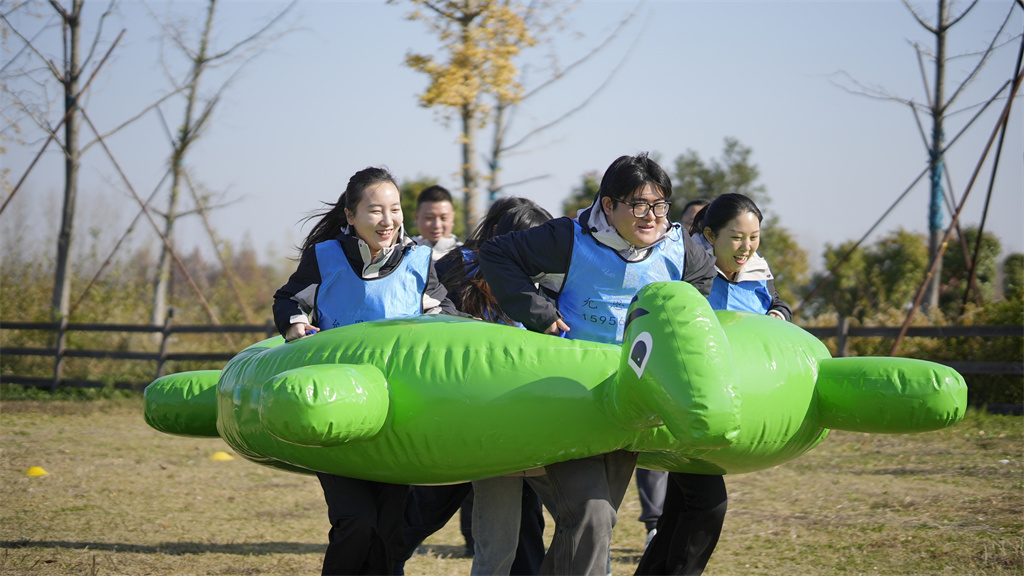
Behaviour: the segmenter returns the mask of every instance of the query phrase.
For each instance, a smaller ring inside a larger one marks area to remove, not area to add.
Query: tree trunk
[[[463,176],[465,227],[467,233],[472,230],[478,220],[476,207],[477,201],[477,187],[478,175],[475,165],[476,151],[475,140],[476,142],[477,121],[473,112],[474,106],[465,104],[462,108],[463,136],[464,140],[462,144],[463,156],[462,172]]]
[[[501,190],[500,176],[504,142],[504,134],[508,117],[508,105],[503,102],[498,102],[495,107],[494,135],[492,143],[488,180],[488,205],[493,204]]]
[[[172,258],[168,245],[174,246],[173,233],[176,218],[180,181],[180,168],[176,165],[172,172],[172,180],[170,194],[163,233],[167,243],[161,249],[154,280],[154,290],[151,320],[152,325],[163,325],[167,317]]]
[[[174,225],[176,219],[181,186],[184,179],[184,160],[188,147],[194,139],[197,128],[197,122],[194,118],[198,97],[198,85],[207,61],[207,50],[212,29],[216,0],[210,0],[205,24],[199,48],[193,60],[193,65],[187,92],[187,98],[185,114],[175,142],[171,162],[172,175],[164,235],[166,242],[161,250],[155,278],[151,324],[155,326],[165,324],[169,302],[169,291],[172,257],[170,250],[174,245],[173,239]]]
[[[83,0],[73,0],[71,12],[64,17],[65,35],[65,66],[63,82],[64,86],[66,121],[64,125],[65,137],[65,191],[61,225],[58,235],[58,240],[52,311],[55,320],[64,318],[69,314],[71,281],[70,261],[73,236],[73,224],[77,192],[77,174],[80,162],[77,104],[80,69],[80,19],[79,21]]]
[[[930,279],[925,307],[929,310],[938,309],[942,272],[942,263],[939,257],[940,246],[943,236],[942,206],[943,202],[942,177],[944,170],[944,160],[942,152],[944,145],[944,126],[943,122],[945,110],[944,94],[946,37],[947,21],[947,0],[938,0],[938,10],[936,30],[935,82],[932,106],[932,118],[930,183],[929,224],[929,259],[935,264],[932,278]]]

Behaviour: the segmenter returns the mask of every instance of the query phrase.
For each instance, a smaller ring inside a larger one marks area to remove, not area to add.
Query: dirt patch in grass
[[[91,402],[3,402],[0,415],[0,575],[115,574],[242,575],[319,573],[328,528],[322,494],[315,478],[261,467],[237,457],[229,462],[209,459],[216,451],[232,452],[220,439],[196,439],[164,435],[145,426],[139,399],[116,399]],[[1024,419],[971,412],[962,424],[943,431],[913,435],[886,436],[833,432],[820,446],[791,463],[761,472],[728,477],[730,508],[721,542],[705,573],[709,576],[798,574],[811,576],[840,574],[1016,576],[1024,572]],[[411,558],[406,573],[433,576],[470,573],[457,519],[425,542],[424,553]],[[633,574],[645,537],[634,487],[623,502],[613,544],[613,574]],[[44,477],[28,477],[26,471],[35,465],[47,470]]]

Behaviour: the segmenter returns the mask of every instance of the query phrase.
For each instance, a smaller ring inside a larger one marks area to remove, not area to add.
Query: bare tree
[[[571,116],[583,108],[609,83],[615,71],[576,106],[528,131],[514,142],[508,142],[509,128],[518,104],[565,77],[572,70],[600,52],[615,38],[632,16],[628,14],[605,41],[565,69],[552,68],[542,81],[529,90],[524,88],[522,73],[517,63],[524,50],[547,42],[546,31],[562,24],[564,17],[578,2],[560,4],[519,0],[409,0],[418,8],[409,15],[410,19],[424,21],[441,42],[440,56],[409,53],[406,60],[408,66],[427,75],[431,81],[420,98],[421,106],[441,108],[444,119],[458,118],[461,124],[462,172],[466,229],[471,229],[477,220],[478,187],[483,179],[476,166],[478,130],[491,126],[494,130],[488,154],[484,157],[489,169],[487,176],[489,199],[493,200],[504,187],[523,183],[543,176],[504,185],[500,182],[502,159],[523,146],[528,140]]]
[[[855,88],[842,87],[854,93],[901,103],[911,108],[929,157],[928,175],[930,184],[929,209],[929,254],[932,262],[926,308],[937,308],[941,283],[941,264],[940,251],[944,229],[942,220],[943,204],[954,206],[958,204],[951,189],[946,191],[943,186],[943,175],[949,177],[945,157],[948,146],[946,138],[946,122],[953,115],[976,106],[976,102],[955,110],[954,105],[978,76],[995,52],[1009,40],[1005,40],[1005,30],[1016,7],[1013,3],[1008,3],[1008,12],[1000,27],[981,52],[951,56],[946,49],[948,35],[975,7],[979,0],[974,0],[959,13],[954,13],[949,0],[938,0],[934,24],[929,23],[921,10],[910,4],[909,0],[902,0],[917,22],[936,39],[934,51],[916,43],[912,43],[916,53],[927,98],[924,104],[877,89],[865,87],[854,80]],[[974,65],[947,97],[947,63],[956,58],[974,58]],[[921,115],[931,119],[930,133],[926,134]],[[927,64],[930,60],[932,67],[932,78],[929,77]]]
[[[431,81],[419,100],[423,107],[440,107],[445,119],[458,118],[461,127],[462,173],[466,230],[472,229],[477,219],[476,201],[479,183],[479,173],[476,166],[477,148],[477,131],[491,120],[493,109],[485,95],[493,95],[498,102],[516,102],[522,93],[514,57],[524,48],[535,44],[534,32],[529,25],[533,9],[531,5],[513,0],[411,0],[418,8],[407,18],[424,21],[441,42],[444,58],[421,54],[409,54],[405,60],[408,66],[427,75]]]
[[[111,1],[99,18],[96,33],[83,56],[82,49],[82,28],[84,0],[71,0],[70,6],[63,5],[57,0],[47,0],[56,17],[56,23],[42,26],[29,38],[14,27],[8,17],[18,10],[26,11],[36,7],[27,3],[18,3],[2,15],[3,22],[23,43],[22,50],[4,66],[17,62],[22,66],[16,73],[37,89],[30,92],[14,91],[5,81],[4,89],[12,98],[15,107],[48,135],[42,149],[55,140],[61,148],[64,156],[64,195],[61,222],[58,234],[52,312],[54,319],[66,318],[69,313],[71,281],[70,262],[75,212],[78,190],[78,173],[85,147],[80,144],[81,105],[89,82],[82,82],[88,69],[94,77],[109,53],[97,59],[97,53],[104,43],[103,23],[112,12],[116,2]],[[45,34],[59,26],[62,40],[62,52],[57,60],[44,54],[34,40]],[[64,104],[60,122],[52,123],[47,75],[60,86]],[[10,200],[17,191],[16,185],[6,200]],[[58,132],[63,127],[62,137]],[[42,19],[48,16],[38,14]]]
[[[164,219],[163,236],[169,241],[161,251],[155,276],[151,323],[157,325],[163,324],[167,316],[174,230],[176,219],[183,215],[180,206],[182,187],[187,185],[194,191],[188,172],[186,159],[191,146],[205,131],[220,98],[248,62],[269,42],[279,37],[270,38],[269,33],[294,5],[294,1],[253,33],[223,50],[217,51],[210,46],[214,28],[217,0],[208,0],[204,19],[198,39],[190,41],[186,30],[165,20],[161,21],[163,39],[188,60],[188,70],[182,79],[178,79],[164,66],[176,92],[184,98],[184,110],[178,128],[169,132],[172,147],[169,163],[171,173],[166,211],[162,215]],[[209,95],[204,95],[200,87],[207,74],[218,67],[232,67],[224,81]],[[197,212],[203,213],[210,208],[206,199],[194,194]]]
[[[628,59],[631,50],[627,51],[600,83],[586,97],[554,116],[528,129],[515,140],[508,141],[508,136],[518,109],[538,94],[568,77],[572,72],[605,51],[618,37],[637,14],[638,8],[625,14],[610,33],[582,56],[563,68],[557,65],[557,54],[552,53],[549,58],[554,64],[541,81],[533,85],[523,81],[524,91],[516,101],[502,99],[500,93],[495,95],[493,137],[489,156],[484,158],[488,168],[488,200],[492,203],[505,188],[548,177],[544,175],[533,175],[519,181],[503,184],[500,179],[503,159],[508,156],[526,152],[522,148],[535,137],[556,126],[586,108],[611,82]],[[537,25],[539,44],[548,43],[543,32],[553,28],[564,14],[556,14],[551,23]],[[634,48],[639,38],[638,34],[632,43]]]

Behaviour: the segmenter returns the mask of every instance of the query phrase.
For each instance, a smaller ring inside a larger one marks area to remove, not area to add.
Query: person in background
[[[638,467],[635,474],[635,478],[641,509],[641,513],[637,520],[644,524],[647,534],[644,545],[645,550],[657,532],[657,523],[663,511],[667,482],[667,472],[658,470],[651,470]]]
[[[676,224],[668,222],[672,184],[666,172],[645,154],[618,157],[606,171],[592,205],[573,219],[561,217],[536,227],[492,238],[480,246],[480,268],[502,312],[532,331],[606,343],[621,343],[628,306],[635,293],[651,282],[679,280],[688,282],[707,295],[715,275],[713,258]],[[610,543],[618,509],[631,480],[638,454],[622,451],[561,462],[544,467],[552,492],[556,524],[553,539],[541,567],[541,574],[608,575]]]
[[[437,185],[432,185],[422,190],[417,198],[417,208],[414,214],[414,220],[420,235],[413,237],[413,241],[420,245],[431,247],[433,260],[437,261],[451,250],[463,245],[453,233],[455,214],[451,193],[444,187]]]
[[[702,198],[698,199],[692,200],[685,204],[680,219],[680,223],[684,231],[689,232],[692,226],[695,216],[702,208],[711,202],[707,199]]]
[[[393,177],[385,168],[370,167],[353,174],[340,198],[325,211],[310,217],[321,216],[302,244],[300,263],[285,285],[275,292],[273,310],[276,327],[288,343],[326,330],[359,322],[411,315],[445,313],[459,315],[439,281],[427,248],[418,247],[404,233],[400,193]],[[391,574],[395,551],[401,544],[407,486],[339,476],[318,471],[330,519],[329,543],[323,561],[322,574]],[[352,299],[352,293],[364,294],[362,299]]]
[[[792,317],[790,306],[780,299],[775,289],[772,272],[765,259],[758,254],[762,214],[753,201],[741,194],[722,194],[697,214],[691,229],[694,239],[715,258],[717,272],[709,297],[712,308],[718,310],[735,310],[769,315],[788,322]],[[655,535],[642,557],[635,575],[701,575],[717,545],[727,510],[727,492],[723,476],[677,473],[668,473],[665,505]]]
[[[541,468],[472,482],[474,499],[472,524],[475,547],[471,574],[479,576],[538,574],[544,554],[543,530],[544,522],[540,499],[527,480],[539,482],[535,477],[544,474]],[[459,251],[452,251],[437,263],[439,275],[460,311],[486,321],[523,327],[502,313],[478,267],[478,248],[487,239],[514,231],[528,229],[551,220],[551,215],[535,203],[525,198],[506,197],[493,203],[486,216]]]

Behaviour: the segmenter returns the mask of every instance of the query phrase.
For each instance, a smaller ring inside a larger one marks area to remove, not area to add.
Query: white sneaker
[[[652,529],[648,532],[644,546],[644,550],[645,552],[647,548],[655,536],[657,532],[657,528],[653,528],[655,529]]]

